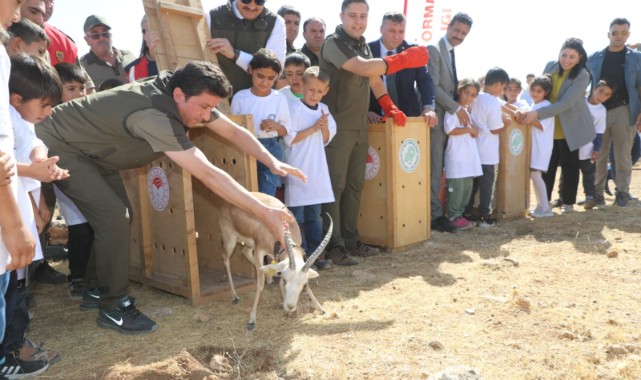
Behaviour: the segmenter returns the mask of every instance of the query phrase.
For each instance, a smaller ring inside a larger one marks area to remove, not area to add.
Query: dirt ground
[[[77,302],[69,300],[65,286],[33,285],[33,317],[29,338],[46,341],[45,347],[63,355],[41,378],[72,379],[423,379],[450,366],[465,365],[474,368],[486,379],[641,379],[641,201],[632,201],[626,209],[610,206],[613,197],[606,197],[608,207],[572,213],[539,220],[527,219],[501,222],[496,228],[464,230],[455,234],[434,233],[431,240],[402,252],[363,259],[358,267],[335,267],[310,282],[316,296],[328,312],[325,316],[314,312],[305,294],[299,311],[295,317],[286,317],[280,305],[280,293],[277,287],[265,290],[259,306],[256,331],[248,337],[245,328],[254,293],[244,293],[238,306],[224,300],[193,308],[188,300],[132,282],[131,292],[139,301],[139,308],[158,322],[158,331],[146,336],[132,337],[96,327],[95,312],[80,311]],[[632,193],[641,196],[641,165],[634,167]],[[59,270],[66,270],[66,260],[54,264]]]

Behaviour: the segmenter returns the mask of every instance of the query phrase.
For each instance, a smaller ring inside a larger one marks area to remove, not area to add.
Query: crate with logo
[[[144,168],[126,173],[125,182],[133,210],[130,264],[130,279],[191,299],[193,304],[201,304],[229,295],[229,287],[222,259],[222,249],[218,221],[218,210],[223,201],[203,184],[166,157],[162,157]],[[189,137],[213,164],[229,173],[236,181],[251,191],[257,191],[256,160],[235,148],[233,143],[220,137],[207,128],[190,129]],[[236,289],[246,290],[255,288],[255,271],[253,266],[239,251],[232,256],[231,268]],[[231,117],[239,125],[254,125],[250,115]]]
[[[530,127],[513,122],[500,134],[500,160],[495,190],[495,218],[500,219],[507,219],[523,217],[527,214],[530,194],[530,170],[531,134]]]
[[[202,304],[229,295],[229,287],[222,259],[222,249],[218,223],[218,210],[222,201],[200,182],[165,156],[142,168],[122,172],[132,211],[130,257],[130,278],[135,281],[191,299],[194,305]],[[172,70],[194,60],[209,60],[216,63],[216,59],[205,46],[209,34],[200,0],[142,0],[150,29],[160,32],[161,38],[156,51],[156,60],[160,70]],[[189,130],[189,137],[211,163],[227,172],[238,182],[252,192],[257,190],[256,167],[255,160],[237,149],[233,143],[220,137],[207,128],[197,128]],[[232,258],[231,268],[236,288],[241,291],[255,288],[255,268],[238,251]],[[231,116],[231,120],[245,127],[254,125],[251,116]],[[229,116],[229,103],[224,99],[217,108]]]
[[[369,150],[367,158],[364,189],[362,193],[358,225],[360,237],[364,242],[385,247],[390,251],[422,242],[430,239],[430,150],[429,129],[422,117],[410,117],[405,127],[396,126],[391,118],[384,123],[369,125]]]

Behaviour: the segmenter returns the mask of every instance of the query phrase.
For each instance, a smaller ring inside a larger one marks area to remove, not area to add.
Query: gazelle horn
[[[286,245],[286,249],[288,254],[289,260],[289,267],[291,270],[295,270],[296,268],[295,260],[293,250],[294,243],[291,237],[289,232],[285,232],[284,237]]]
[[[306,262],[302,270],[303,271],[307,271],[314,263],[323,251],[327,245],[331,237],[333,229],[333,221],[330,215],[326,214],[328,217],[330,222],[328,230],[325,236],[319,246],[312,254]]]

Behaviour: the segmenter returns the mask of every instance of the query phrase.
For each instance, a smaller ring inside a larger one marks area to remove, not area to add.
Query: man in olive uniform
[[[234,94],[241,90],[251,88],[251,76],[246,72],[254,54],[261,48],[266,48],[273,51],[283,66],[286,53],[286,29],[284,19],[264,7],[265,0],[228,0],[227,4],[222,5],[210,11],[206,16],[212,38],[207,41],[207,47],[217,55],[218,62],[224,73],[232,85]]]
[[[292,174],[305,179],[301,172],[274,159],[247,130],[233,123],[214,109],[222,99],[230,95],[231,87],[219,68],[208,62],[191,62],[173,73],[165,71],[158,76],[62,104],[54,109],[51,116],[36,126],[36,133],[48,146],[50,154],[60,156],[60,163],[74,174],[68,179],[56,182],[59,187],[77,206],[95,231],[94,247],[87,271],[89,289],[97,287],[99,313],[97,320],[100,326],[131,334],[147,333],[155,330],[156,324],[135,308],[128,294],[129,238],[129,204],[119,171],[143,166],[164,154],[201,181],[210,189],[224,199],[252,213],[269,227],[272,233],[282,241],[284,222],[294,222],[285,211],[266,207],[224,172],[211,164],[204,155],[188,138],[186,129],[203,125],[231,141],[280,175]]]
[[[322,45],[319,64],[320,68],[328,72],[331,79],[328,93],[322,100],[328,107],[337,124],[337,136],[326,146],[326,153],[335,202],[323,205],[323,211],[329,213],[336,225],[329,243],[327,256],[337,265],[354,265],[359,262],[353,256],[371,256],[377,254],[379,250],[360,241],[357,226],[361,193],[364,183],[365,168],[368,149],[368,125],[367,114],[369,107],[369,94],[371,89],[382,108],[385,118],[393,117],[397,125],[405,125],[405,115],[394,105],[380,76],[392,74],[405,68],[426,66],[428,58],[426,47],[411,47],[401,53],[380,58],[373,58],[370,49],[363,36],[366,29],[369,7],[366,0],[343,0],[340,17],[343,24],[337,26],[335,33],[329,35]]]

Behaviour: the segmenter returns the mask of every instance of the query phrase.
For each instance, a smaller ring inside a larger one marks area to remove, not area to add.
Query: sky
[[[588,54],[606,47],[608,42],[607,35],[610,22],[617,17],[626,17],[631,23],[631,35],[628,42],[641,42],[641,2],[628,1],[601,2],[570,0],[505,1],[492,0],[408,0],[410,17],[419,18],[408,26],[408,31],[419,29],[426,5],[434,11],[434,25],[457,12],[466,12],[475,20],[469,35],[457,51],[457,71],[459,77],[479,77],[489,69],[496,66],[504,68],[510,76],[524,80],[527,73],[540,74],[548,61],[556,60],[563,41],[571,36],[581,38]],[[142,39],[140,21],[143,15],[143,1],[129,0],[89,1],[85,0],[56,0],[53,16],[49,22],[71,36],[76,42],[82,55],[88,51],[82,28],[85,18],[91,14],[103,15],[111,23],[114,46],[138,54]],[[292,4],[301,11],[303,21],[312,16],[324,18],[329,32],[333,32],[340,20],[339,16],[342,0],[268,0],[265,5],[274,12],[284,4]],[[364,37],[369,41],[379,38],[382,15],[389,10],[403,12],[405,0],[369,0],[370,9],[368,27]],[[225,0],[202,0],[203,7],[206,11],[227,1]],[[435,30],[430,41],[420,43],[437,43],[445,31]],[[300,34],[294,45],[299,48],[303,45],[302,22]],[[412,36],[406,35],[406,39],[413,40]]]

